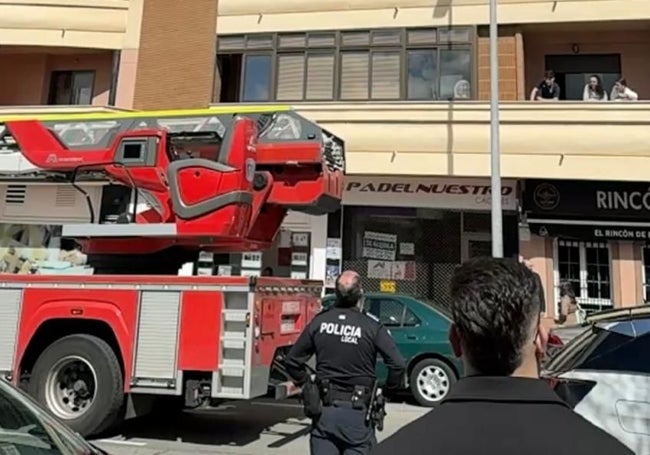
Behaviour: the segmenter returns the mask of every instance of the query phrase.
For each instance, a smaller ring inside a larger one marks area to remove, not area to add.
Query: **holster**
[[[308,379],[302,387],[303,408],[305,416],[312,419],[319,417],[322,412],[322,406],[320,388],[315,375],[310,375]]]

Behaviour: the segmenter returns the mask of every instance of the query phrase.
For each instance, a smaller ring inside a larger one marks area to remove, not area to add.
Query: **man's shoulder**
[[[606,453],[609,455],[633,455],[634,452],[613,436],[603,429],[584,418],[583,416],[569,409],[563,409],[566,419],[558,419],[557,423],[560,424],[564,420],[565,424],[562,429],[568,440],[579,442],[580,446],[585,447],[585,453]]]

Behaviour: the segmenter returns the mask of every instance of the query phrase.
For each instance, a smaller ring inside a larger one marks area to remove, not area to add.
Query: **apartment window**
[[[53,105],[88,105],[92,104],[95,75],[95,71],[53,71],[51,77],[50,90],[48,104]]]
[[[272,59],[271,55],[248,55],[244,56],[242,94],[242,101],[247,102],[269,101],[271,93],[271,79]]]
[[[571,283],[581,308],[587,312],[598,311],[612,306],[611,293],[611,264],[609,247],[607,243],[597,242],[583,242],[567,240],[558,240],[557,244],[555,261],[556,265],[556,289],[564,282]],[[559,291],[556,291],[556,301],[559,301]]]
[[[428,101],[444,99],[470,99],[472,95],[472,34],[469,28],[453,29],[392,29],[333,32],[285,33],[270,35],[232,36],[220,37],[218,41],[218,58],[220,90],[219,101],[333,101],[390,101],[399,100]],[[255,71],[247,67],[250,58],[250,65],[255,65]]]

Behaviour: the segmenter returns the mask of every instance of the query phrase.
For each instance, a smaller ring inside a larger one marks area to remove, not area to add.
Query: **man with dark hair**
[[[389,372],[386,387],[387,391],[400,388],[405,363],[387,329],[371,315],[362,313],[363,292],[359,275],[355,272],[345,271],[336,280],[336,304],[318,315],[310,322],[288,354],[286,360],[286,369],[290,376],[303,387],[303,394],[313,381],[319,389],[317,412],[311,410],[313,422],[310,444],[312,455],[361,455],[369,453],[375,442],[374,422],[369,422],[366,417],[372,389],[376,379],[376,361],[378,353],[382,356]],[[316,378],[311,378],[305,368],[305,363],[316,354]]]
[[[470,260],[456,270],[451,282],[451,306],[453,323],[450,332],[450,341],[455,354],[462,357],[467,377],[459,380],[438,408],[402,429],[378,446],[372,453],[378,455],[440,454],[449,455],[486,454],[569,455],[629,455],[633,453],[617,440],[572,411],[539,376],[539,358],[544,355],[546,332],[540,322],[543,294],[540,290],[541,281],[530,268],[516,260],[508,259],[478,258]]]

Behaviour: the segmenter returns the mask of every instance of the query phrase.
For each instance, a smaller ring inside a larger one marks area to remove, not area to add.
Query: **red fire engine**
[[[60,232],[50,235],[61,251],[83,255],[88,275],[45,272],[9,244],[4,274],[0,275],[0,373],[26,390],[72,428],[84,435],[101,433],[125,417],[146,413],[159,398],[177,398],[190,407],[220,399],[248,399],[266,394],[272,382],[273,359],[294,342],[303,327],[320,309],[321,282],[282,278],[233,276],[175,276],[181,266],[208,251],[227,264],[231,253],[258,251],[270,247],[289,209],[320,215],[335,210],[341,201],[344,164],[343,141],[290,110],[244,113],[207,110],[192,112],[107,114],[85,119],[29,120],[6,120],[0,128],[0,188],[4,201],[0,222],[34,227],[59,226]],[[18,266],[6,267],[13,257],[21,260]]]

